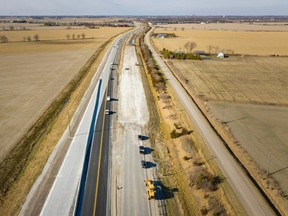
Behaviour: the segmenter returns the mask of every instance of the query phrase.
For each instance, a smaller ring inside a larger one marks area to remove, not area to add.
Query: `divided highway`
[[[41,211],[40,215],[69,215],[73,214],[77,201],[86,147],[93,114],[96,114],[96,130],[93,137],[93,141],[91,159],[88,170],[88,181],[85,188],[83,210],[87,212],[80,215],[82,215],[105,215],[106,209],[106,201],[109,197],[106,189],[108,189],[107,182],[108,171],[107,167],[109,154],[109,130],[104,130],[109,128],[109,116],[105,115],[104,112],[106,104],[107,86],[110,80],[111,66],[115,62],[119,55],[120,46],[123,40],[131,34],[131,31],[119,37],[107,52],[102,61],[95,76],[101,74],[101,85],[98,83],[90,99],[87,107],[74,137],[52,187]],[[97,107],[97,100],[104,103],[99,103],[99,107]],[[36,190],[31,189],[31,193],[35,193]],[[89,204],[92,199],[93,204]],[[107,198],[102,199],[103,195]],[[67,136],[67,132],[63,136]],[[99,186],[95,188],[96,184]],[[92,214],[90,208],[92,208]],[[94,191],[94,193],[89,193]]]
[[[246,211],[248,215],[257,215],[261,216],[268,215],[274,215],[273,211],[268,205],[262,196],[253,185],[253,184],[239,166],[235,160],[230,154],[220,139],[216,134],[198,108],[194,103],[186,92],[173,75],[167,66],[151,44],[149,37],[150,34],[153,29],[145,35],[145,42],[153,54],[153,56],[157,63],[160,67],[171,86],[181,102],[187,113],[193,121],[197,127],[203,139],[210,149],[216,158],[215,159],[217,163],[220,168],[235,192]]]

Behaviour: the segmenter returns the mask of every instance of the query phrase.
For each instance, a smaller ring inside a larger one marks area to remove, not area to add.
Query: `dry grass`
[[[3,167],[1,163],[1,181],[8,176],[4,176],[3,171],[7,170],[11,171],[15,168],[12,164],[17,163],[17,173],[10,176],[8,187],[5,183],[5,191],[1,191],[0,204],[0,215],[15,215],[19,211],[19,207],[32,185],[41,171],[46,161],[63,132],[68,123],[68,115],[75,111],[96,70],[101,58],[94,60],[98,57],[111,37],[127,29],[119,28],[117,33],[112,31],[108,38],[104,38],[100,41],[83,45],[75,43],[73,48],[69,51],[68,46],[56,43],[54,51],[38,47],[32,52],[28,44],[22,53],[11,53],[10,45],[25,43],[9,43],[4,45],[8,53],[1,54],[1,83],[3,95],[1,95],[1,113],[6,114],[1,116],[1,127],[5,133],[1,133],[2,144],[11,149],[17,144],[17,139],[9,143],[10,138],[16,136],[20,139],[31,126],[30,132],[22,140],[25,145],[17,147],[5,162],[7,166]],[[35,127],[32,126],[41,113],[42,113],[57,96],[58,102],[52,104],[50,107],[38,121]],[[52,124],[44,126],[44,132],[48,136],[42,137],[42,126],[41,122],[48,122],[47,118],[54,121]],[[13,161],[18,157],[21,161],[20,163]],[[25,155],[21,151],[26,148]],[[8,128],[12,123],[15,127]],[[17,127],[23,129],[18,131]],[[8,137],[9,132],[13,134]],[[53,112],[49,114],[52,108]],[[36,136],[33,135],[36,130]],[[63,90],[61,95],[58,94]],[[17,118],[13,118],[16,114]],[[58,113],[59,115],[55,120]]]
[[[86,39],[98,39],[98,40],[102,38],[106,40],[117,33],[125,31],[127,28],[102,27],[98,29],[89,29],[85,28],[77,29],[41,29],[37,30],[17,31],[9,31],[1,32],[1,36],[2,34],[8,37],[9,42],[24,42],[24,37],[28,38],[26,37],[30,36],[33,42],[34,40],[34,35],[38,33],[40,42],[41,41],[54,40],[68,40],[67,38],[67,34],[69,34],[70,36],[70,40],[73,40],[72,35],[75,34],[75,40],[77,39],[77,35],[80,35],[79,41],[80,40],[82,39],[81,34],[84,33]]]
[[[17,215],[19,212],[21,204],[23,204],[25,198],[35,181],[41,172],[49,156],[52,152],[55,146],[62,135],[68,124],[68,120],[67,116],[73,114],[77,108],[80,102],[94,75],[98,65],[99,65],[104,54],[103,52],[95,62],[89,62],[92,63],[89,71],[80,84],[70,97],[70,102],[67,103],[63,110],[62,110],[49,128],[47,135],[36,145],[30,155],[26,164],[24,168],[21,172],[21,176],[17,177],[5,199],[0,200],[0,210],[1,214],[6,215]]]
[[[159,32],[166,33],[174,33],[179,37],[173,38],[165,38],[161,39],[153,38],[154,43],[158,49],[158,50],[162,50],[164,48],[174,51],[175,50],[180,50],[185,51],[184,44],[189,41],[196,42],[197,46],[195,50],[203,50],[208,52],[208,46],[210,45],[219,47],[219,51],[228,49],[233,50],[235,54],[248,55],[288,55],[288,31],[282,32],[266,32],[258,31],[260,32],[242,31],[234,31],[228,30],[224,31],[214,30],[193,30],[177,31],[172,30],[166,31],[163,29],[156,29],[155,33]]]
[[[152,94],[147,93],[151,99],[149,100],[149,109],[153,116],[150,123],[153,122],[153,128],[149,124],[150,134],[149,138],[156,143],[152,146],[155,150],[153,154],[160,165],[160,172],[158,173],[165,185],[170,188],[178,189],[178,192],[174,192],[174,198],[166,200],[166,205],[171,215],[200,215],[200,209],[204,206],[208,207],[207,200],[204,198],[205,192],[197,190],[196,188],[191,186],[190,177],[194,171],[193,160],[189,160],[185,161],[183,158],[188,155],[190,159],[200,158],[206,161],[205,158],[207,158],[205,166],[210,172],[220,176],[221,173],[214,160],[212,160],[208,150],[205,146],[201,137],[187,118],[186,114],[181,111],[183,108],[178,106],[179,102],[168,85],[168,91],[160,91],[153,87],[152,79],[150,75],[146,74],[151,90]],[[216,197],[218,201],[222,203],[228,214],[235,215],[245,215],[244,211],[240,205],[234,193],[227,182],[223,182],[220,189],[212,193],[208,193],[210,197]],[[172,129],[176,127],[174,125],[186,127],[193,130],[192,134],[184,136],[180,138],[172,140],[169,135]],[[163,138],[163,142],[157,140],[161,137]],[[213,215],[211,210],[208,215]],[[145,63],[143,67],[147,70]],[[200,148],[204,150],[198,152]],[[156,104],[152,102],[156,100]]]
[[[18,52],[20,50],[24,52],[30,51],[32,48],[34,52],[40,44],[39,50],[45,48],[49,49],[48,45],[52,45],[56,46],[62,45],[67,47],[70,49],[67,45],[75,45],[84,43],[97,43],[105,41],[112,36],[125,31],[129,28],[102,27],[98,29],[79,28],[81,29],[59,29],[54,27],[49,29],[30,30],[24,31],[0,31],[0,35],[5,35],[8,39],[9,43],[3,44],[0,43],[1,53],[8,53],[13,51],[18,48]],[[33,37],[37,34],[39,35],[39,41],[36,42]],[[27,38],[29,35],[32,41],[28,43]],[[82,33],[86,34],[85,35],[85,39],[82,39]],[[73,41],[72,35],[75,34],[75,38]],[[18,42],[24,42],[24,37],[26,41],[24,44]],[[71,38],[68,41],[67,35]],[[45,45],[46,43],[46,47],[42,47],[41,45]],[[78,40],[78,34],[80,37]],[[12,42],[17,44],[11,44]]]
[[[288,74],[287,70],[288,64],[288,58],[284,57],[279,57],[275,58],[269,57],[251,57],[247,58],[237,57],[230,57],[230,58],[219,60],[221,59],[198,61],[170,61],[169,63],[180,79],[194,96],[210,101],[221,101],[247,103],[268,104],[274,104],[286,106],[288,105]]]
[[[288,87],[287,89],[288,78],[287,74],[288,58],[282,57],[252,57],[246,58],[234,57],[229,59],[215,60],[193,61],[170,61],[169,65],[173,69],[174,73],[182,84],[202,109],[202,110],[236,155],[257,181],[281,213],[287,212],[287,199],[281,197],[282,193],[279,186],[287,193],[287,155],[288,151],[287,144],[287,133],[284,133],[283,129],[288,127],[286,119],[288,115],[287,109]],[[270,168],[270,177],[278,182],[278,184],[270,180],[266,181],[266,175],[269,153],[272,153]]]
[[[35,42],[20,42],[0,44],[0,63],[1,67],[0,72],[1,77],[0,84],[0,112],[1,110],[0,121],[1,128],[0,135],[0,145],[2,149],[0,156],[0,162],[5,156],[15,145],[43,112],[56,97],[59,93],[79,71],[81,68],[94,52],[111,37],[128,29],[126,28],[101,28],[98,35],[102,34],[106,36],[102,38],[82,40],[50,40]],[[61,35],[62,31],[54,30],[54,35]],[[21,34],[21,32],[9,32],[15,34]]]
[[[165,29],[166,30],[174,30],[176,27],[176,30],[180,31],[185,30],[208,30],[229,31],[254,31],[252,32],[259,31],[273,31],[271,32],[280,31],[288,31],[288,27],[287,23],[283,22],[276,23],[274,22],[257,23],[257,22],[253,23],[249,23],[241,22],[243,23],[238,23],[234,22],[236,23],[216,23],[196,24],[174,24],[162,25],[158,27]]]

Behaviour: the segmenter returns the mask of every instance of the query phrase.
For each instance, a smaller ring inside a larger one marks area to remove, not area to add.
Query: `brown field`
[[[221,122],[225,122],[231,129],[232,133],[236,139],[255,160],[258,165],[264,170],[267,169],[267,159],[271,151],[275,158],[271,164],[270,171],[275,173],[274,177],[288,194],[288,187],[285,183],[288,178],[288,170],[277,171],[288,166],[288,160],[287,156],[288,152],[288,133],[285,133],[285,128],[288,128],[288,122],[284,120],[288,118],[288,58],[258,57],[240,58],[242,57],[232,57],[227,59],[215,60],[193,61],[170,61],[169,63],[178,77],[193,96],[202,100],[207,101],[212,112]]]
[[[56,19],[51,17],[46,17],[43,19],[29,19],[17,18],[14,17],[10,18],[6,18],[0,19],[0,34],[4,27],[6,29],[12,26],[16,29],[19,29],[24,28],[27,30],[51,29],[67,29],[68,27],[74,29],[82,29],[86,27],[78,25],[76,24],[83,23],[91,23],[101,25],[101,24],[114,23],[118,23],[119,19],[119,18],[108,17],[102,18],[88,18],[84,17],[82,18],[78,17],[74,18],[68,18],[68,17],[60,19]],[[56,22],[60,25],[58,26],[44,26],[45,21],[46,22]],[[12,22],[16,20],[25,20],[28,22],[26,23],[14,23]],[[123,20],[121,17],[120,19]]]
[[[233,31],[288,31],[288,23],[283,22],[281,23],[270,22],[260,23],[248,23],[242,22],[244,23],[216,23],[196,24],[177,24],[161,25],[157,27],[162,28],[163,28],[167,30],[174,30],[175,28],[178,30],[182,30],[184,27],[184,30],[194,29],[197,30],[212,30]]]
[[[220,59],[197,61],[174,60],[168,61],[169,66],[172,68],[175,74],[193,98],[201,104],[205,104],[207,110],[217,122],[216,128],[220,125],[222,131],[229,131],[233,137],[232,148],[236,154],[249,170],[261,181],[266,178],[267,171],[276,184],[263,186],[268,182],[260,185],[271,191],[267,192],[278,199],[278,204],[285,213],[288,209],[287,202],[280,198],[282,193],[274,190],[277,184],[279,185],[284,195],[288,193],[287,178],[288,180],[288,135],[287,131],[288,125],[288,73],[287,69],[288,65],[288,57],[232,57],[225,59]]]
[[[1,128],[0,135],[0,162],[6,156],[26,132],[56,97],[60,92],[78,72],[96,50],[106,41],[113,36],[124,31],[128,28],[112,28],[104,27],[99,29],[63,30],[19,31],[4,32],[11,42],[7,43],[0,43],[0,124]],[[67,40],[66,37],[68,31],[71,35],[74,31],[80,34],[85,33],[87,38],[91,36],[91,39]],[[23,42],[23,37],[30,35],[32,38],[34,33],[38,33],[40,37],[40,41],[36,42]]]
[[[77,39],[77,35],[81,35],[83,33],[85,34],[85,38],[88,39],[106,39],[117,33],[122,32],[125,28],[102,27],[98,29],[91,29],[80,27],[69,29],[66,28],[68,27],[39,27],[39,28],[31,30],[23,31],[0,31],[0,35],[4,35],[8,38],[9,42],[24,42],[24,37],[26,37],[26,41],[28,36],[30,36],[32,40],[30,43],[35,42],[34,39],[34,35],[37,34],[39,35],[39,40],[42,41],[52,40],[56,40],[75,41],[73,40],[72,39],[72,35],[75,34],[75,40]],[[70,40],[67,39],[67,34],[71,35],[70,36]],[[83,38],[81,36],[79,40]]]
[[[209,24],[202,25],[198,24],[199,28],[192,29],[191,27],[185,28],[183,32],[179,26],[175,32],[174,28],[157,28],[154,33],[175,33],[177,37],[175,38],[154,38],[152,39],[157,48],[161,50],[164,48],[174,51],[185,51],[184,44],[189,41],[196,42],[197,46],[194,51],[197,50],[202,50],[208,52],[208,46],[218,47],[220,51],[233,50],[235,54],[248,55],[273,55],[288,56],[288,27],[286,26],[277,27],[277,29],[268,31],[262,30],[264,26],[257,26],[256,30],[252,31],[246,30],[241,30],[241,25],[242,24],[233,24],[234,28],[228,26],[227,29],[223,29],[225,25],[221,24],[222,27],[217,30],[215,26],[220,24],[215,24],[209,28],[205,29],[204,26],[208,26]],[[240,30],[233,30],[238,27]],[[278,30],[282,28],[282,31]]]
[[[203,97],[204,100],[213,101],[221,101],[247,103],[270,104],[288,106],[288,74],[287,70],[288,64],[288,57],[229,57],[231,58],[219,59],[215,59],[200,61],[171,61],[171,65],[177,68],[177,74],[181,79],[185,79],[190,89],[195,91],[197,97]]]

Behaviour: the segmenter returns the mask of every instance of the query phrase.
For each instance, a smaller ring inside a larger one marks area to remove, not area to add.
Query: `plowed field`
[[[251,156],[263,172],[269,172],[269,176],[274,178],[280,185],[283,190],[288,193],[287,181],[288,175],[288,162],[287,158],[288,150],[288,134],[287,132],[288,124],[287,120],[288,116],[288,58],[274,57],[251,57],[247,58],[239,57],[231,57],[226,59],[196,61],[174,60],[168,62],[175,74],[184,86],[193,97],[207,104],[212,115],[221,123],[229,128],[237,143]]]
[[[96,50],[113,36],[124,31],[128,28],[110,28],[106,27],[98,29],[62,30],[13,31],[9,32],[0,32],[8,37],[10,43],[0,43],[0,146],[0,163],[26,132],[69,82],[79,71]],[[68,33],[71,35],[76,32],[80,34],[85,33],[87,39],[69,39],[65,38]],[[31,36],[32,40],[35,33],[39,34],[40,41],[23,42],[23,37]]]

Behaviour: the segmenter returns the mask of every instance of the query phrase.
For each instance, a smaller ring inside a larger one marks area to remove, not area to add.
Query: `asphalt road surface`
[[[110,118],[109,118],[112,114],[105,114],[105,110],[109,109],[110,104],[109,100],[106,105],[106,98],[104,98],[102,104],[97,121],[95,128],[92,145],[89,164],[88,168],[87,179],[85,186],[81,215],[106,215],[107,209],[107,200],[108,196],[107,192],[108,176],[108,163],[110,159],[111,155],[109,155],[110,141]],[[110,89],[108,84],[108,95],[110,95]]]
[[[215,159],[218,165],[232,187],[246,211],[248,215],[257,215],[261,216],[268,215],[274,215],[273,212],[257,189],[253,185],[253,184],[250,180],[244,173],[239,166],[235,160],[230,154],[226,148],[197,107],[186,92],[182,87],[177,80],[173,75],[162,59],[152,46],[149,39],[149,34],[146,33],[145,42],[149,47],[153,54],[153,56],[163,72],[165,76],[180,100],[186,111],[198,129],[204,141],[216,158]]]
[[[89,102],[84,114],[63,162],[50,191],[45,201],[42,209],[40,215],[70,215],[73,213],[78,194],[78,189],[81,176],[87,140],[89,130],[91,123],[91,121],[95,106],[96,97],[98,90],[98,84],[91,97],[87,98],[84,94],[83,100],[89,99]],[[118,54],[119,47],[124,38],[130,33],[128,32],[118,38],[114,44],[110,48],[104,57],[100,65],[96,74],[101,74],[102,83],[100,91],[100,101],[107,99],[105,97],[107,85],[111,70],[111,63],[113,63]],[[34,194],[38,192],[36,185],[32,187],[30,198]],[[45,178],[45,168],[43,172],[44,174],[39,177],[39,183]],[[46,166],[49,167],[53,164],[52,159],[48,161]],[[100,108],[100,106],[96,114],[98,118]],[[66,133],[62,136],[66,136],[70,133]],[[26,210],[30,205],[26,205]],[[107,139],[103,137],[104,142]],[[25,213],[25,209],[21,212]],[[99,174],[99,179],[102,178]],[[93,80],[98,78],[94,77]]]

